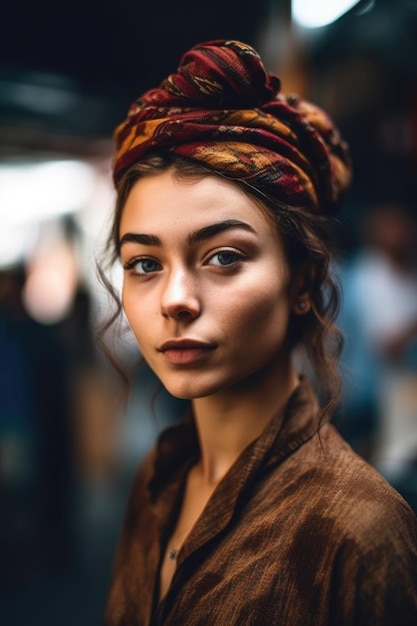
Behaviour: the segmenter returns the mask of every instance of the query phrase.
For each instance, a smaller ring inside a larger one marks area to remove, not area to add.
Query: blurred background
[[[335,420],[352,445],[384,474],[417,511],[417,0],[344,1],[342,16],[328,14],[337,3],[294,0],[221,0],[145,3],[129,1],[85,0],[81,3],[15,1],[2,7],[0,49],[0,613],[4,626],[101,625],[112,560],[133,472],[160,429],[181,413],[184,407],[158,391],[152,374],[141,364],[130,336],[124,333],[117,352],[134,380],[128,402],[120,402],[122,384],[97,345],[97,329],[111,310],[111,301],[97,280],[96,261],[102,255],[114,198],[110,174],[113,127],[123,119],[131,100],[175,69],[182,52],[199,41],[220,38],[238,38],[255,46],[261,53],[269,70],[281,75],[284,92],[297,92],[320,104],[332,114],[350,144],[355,168],[354,184],[335,231],[339,250],[337,263],[344,294],[339,323],[347,338],[341,368],[346,389]]]

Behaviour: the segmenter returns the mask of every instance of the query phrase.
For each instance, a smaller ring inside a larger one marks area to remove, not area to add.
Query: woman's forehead
[[[253,230],[272,225],[266,211],[261,209],[259,202],[245,192],[236,184],[216,176],[194,177],[185,179],[176,177],[172,170],[139,179],[131,189],[122,212],[120,230],[122,231],[131,224],[150,226],[162,229],[167,223],[172,226],[187,225],[192,229],[201,228],[210,224],[229,219],[241,220],[253,225]]]

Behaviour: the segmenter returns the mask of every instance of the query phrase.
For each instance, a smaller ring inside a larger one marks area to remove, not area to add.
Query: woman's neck
[[[213,395],[193,400],[193,409],[199,438],[201,453],[200,461],[195,469],[200,476],[201,484],[207,486],[217,484],[228,471],[245,447],[259,436],[273,417],[283,410],[298,383],[298,377],[294,370],[289,366],[267,376],[261,374],[256,379],[246,380],[241,384]]]

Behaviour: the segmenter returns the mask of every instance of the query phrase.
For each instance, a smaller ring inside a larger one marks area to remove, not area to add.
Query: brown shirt
[[[178,555],[177,568],[169,590],[161,604],[157,600],[160,562],[177,516],[186,473],[198,454],[198,445],[193,422],[184,423],[166,432],[138,475],[132,491],[117,557],[106,615],[106,626],[206,626],[278,625],[293,626],[417,626],[417,519],[403,499],[367,464],[354,453],[331,425],[325,424],[318,433],[317,403],[307,381],[302,381],[290,401],[284,416],[273,419],[261,436],[246,448],[218,486]]]

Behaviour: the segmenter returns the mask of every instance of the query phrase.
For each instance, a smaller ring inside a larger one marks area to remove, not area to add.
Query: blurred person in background
[[[69,308],[61,318],[45,324],[31,316],[24,296],[28,278],[28,268],[21,264],[0,271],[0,611],[3,624],[56,624],[58,614],[60,624],[84,624],[99,623],[108,585],[108,571],[114,549],[113,516],[118,518],[117,500],[108,496],[103,505],[103,485],[110,484],[107,490],[112,496],[113,482],[121,492],[111,453],[115,438],[112,423],[114,388],[109,375],[105,378],[100,368],[90,333],[90,297],[81,283],[77,285]],[[62,281],[67,279],[54,250],[48,248],[47,269],[56,269]],[[44,312],[58,300],[50,283],[42,302]],[[96,521],[98,504],[101,522]]]
[[[333,216],[349,187],[351,174],[348,148],[326,113],[307,101],[281,94],[279,78],[267,73],[255,49],[237,41],[216,41],[198,45],[184,55],[176,72],[132,103],[127,119],[117,128],[114,178],[118,196],[111,236],[111,263],[118,259],[124,267],[122,294],[114,320],[123,309],[145,360],[172,396],[190,400],[190,411],[181,423],[165,431],[139,470],[132,489],[114,569],[105,620],[106,626],[227,624],[362,625],[415,624],[417,617],[417,520],[407,503],[374,469],[352,451],[330,422],[338,397],[337,361],[340,338],[333,324],[338,303],[325,224]],[[292,357],[302,347],[321,386],[317,393]]]
[[[72,488],[72,469],[69,403],[70,358],[66,344],[56,326],[42,326],[29,317],[22,304],[22,292],[26,277],[24,267],[19,267],[0,272],[0,506],[1,588],[12,597],[18,586],[46,573],[63,572],[70,562],[74,539],[71,527],[69,494]]]
[[[372,460],[390,479],[395,480],[410,462],[417,458],[417,219],[407,204],[398,203],[376,203],[363,219],[361,249],[343,271],[344,303],[339,323],[344,333],[346,342],[343,360],[345,377],[344,407],[348,415],[356,415],[355,423],[347,421],[342,426],[355,444],[366,442],[367,453]]]
[[[367,330],[373,341],[379,354],[388,362],[394,363],[401,361],[417,364],[417,219],[405,205],[397,204],[388,204],[375,206],[365,221],[363,231],[366,262],[363,266],[363,280],[367,282],[367,287],[374,290],[363,302],[364,307],[369,307],[368,315],[364,315],[367,321]]]

